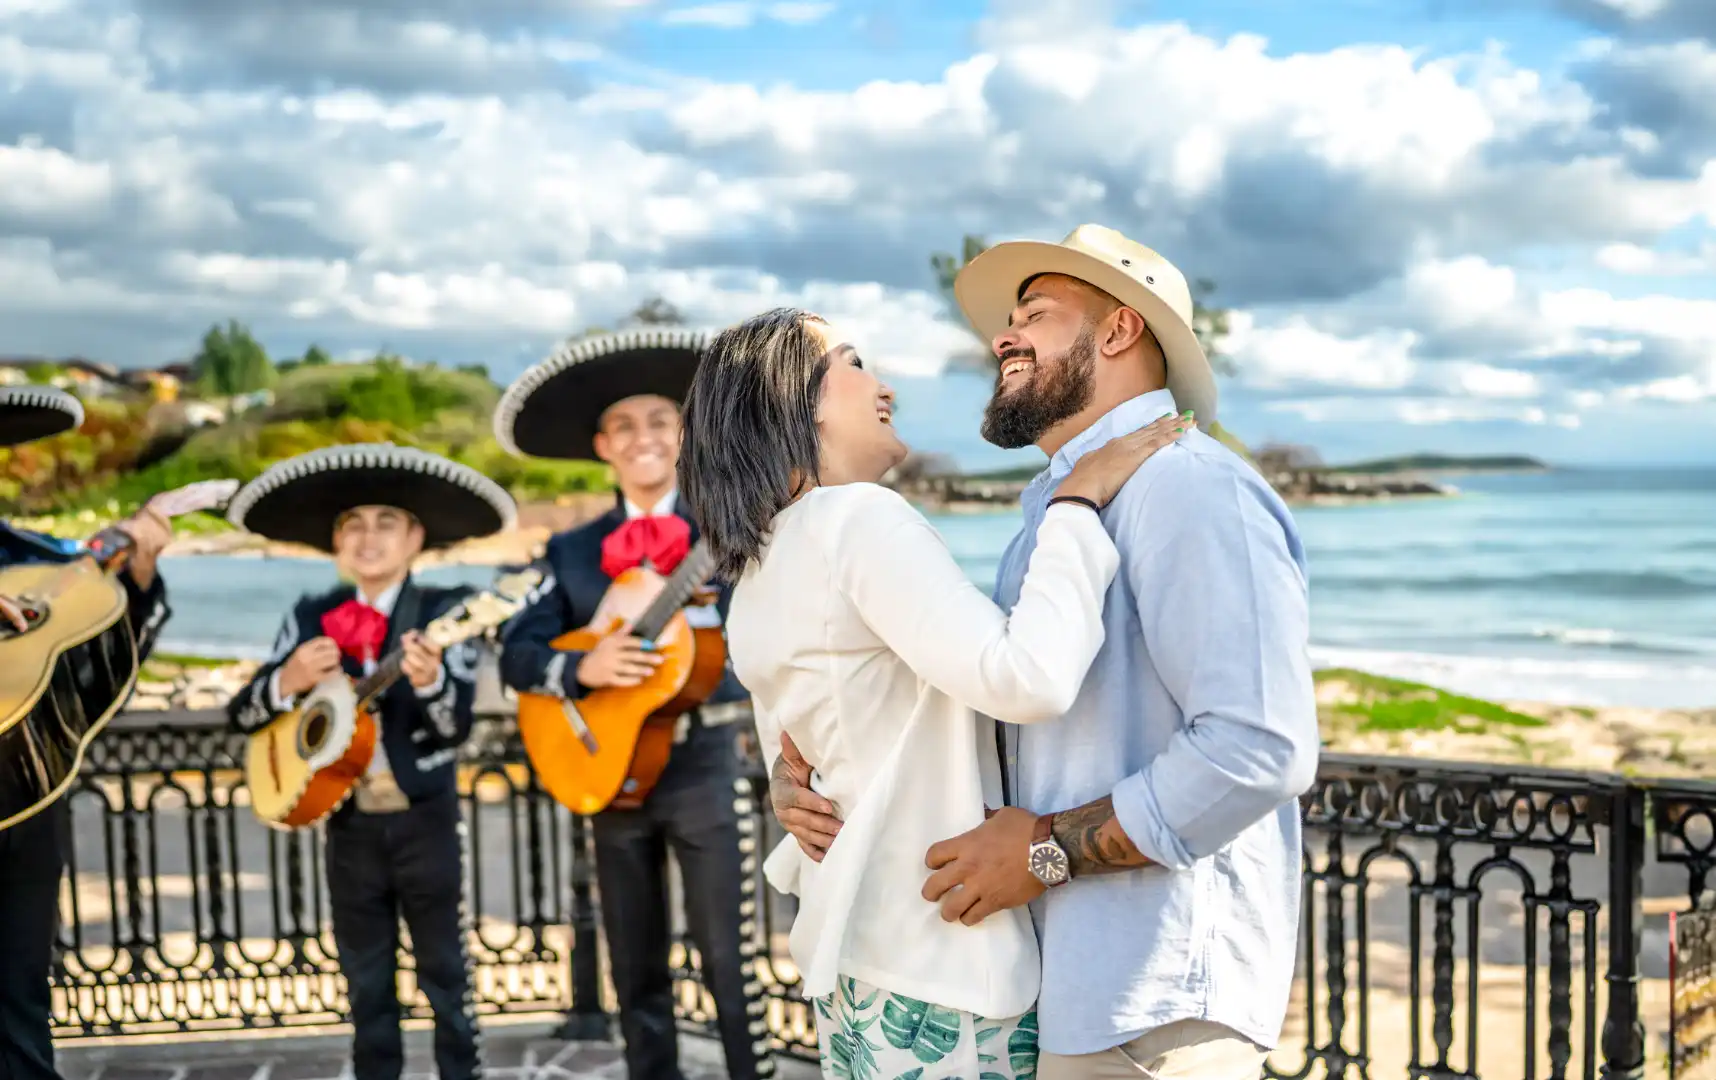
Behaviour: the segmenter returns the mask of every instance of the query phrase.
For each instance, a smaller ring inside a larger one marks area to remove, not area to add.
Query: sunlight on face
[[[612,466],[623,484],[647,488],[671,482],[677,462],[680,444],[681,418],[679,406],[668,398],[656,395],[638,395],[617,401],[603,413],[594,443],[598,457]]]
[[[333,542],[337,561],[345,571],[362,580],[381,580],[402,574],[422,550],[424,530],[414,517],[399,509],[385,506],[361,506],[342,515],[335,526]]]
[[[893,426],[894,393],[865,363],[858,350],[841,328],[813,322],[808,328],[827,350],[828,364],[817,406],[817,424],[832,482],[877,481],[905,457],[907,450]]]

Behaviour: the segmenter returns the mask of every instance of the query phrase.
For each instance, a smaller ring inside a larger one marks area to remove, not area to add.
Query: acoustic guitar
[[[102,530],[86,543],[84,553],[67,563],[32,563],[0,569],[0,594],[16,602],[27,626],[23,631],[0,619],[0,830],[34,816],[60,796],[74,779],[88,745],[129,697],[138,675],[139,664],[125,589],[116,579],[132,553],[132,539],[116,526]],[[165,518],[222,507],[239,488],[235,479],[197,482],[150,498],[145,507]]]
[[[722,680],[726,659],[725,641],[720,627],[691,627],[683,609],[701,590],[714,568],[714,559],[701,539],[667,579],[645,564],[624,571],[611,582],[588,626],[553,639],[555,649],[587,651],[631,622],[629,633],[651,643],[664,662],[638,686],[600,688],[575,701],[531,693],[519,694],[518,725],[524,747],[543,788],[574,813],[589,815],[608,808],[638,808],[652,791],[670,757],[677,718],[703,702]]]
[[[287,830],[311,826],[327,817],[350,797],[370,764],[380,732],[374,709],[380,696],[403,675],[404,648],[399,645],[378,662],[373,672],[355,683],[343,673],[335,673],[306,694],[300,706],[277,715],[247,738],[245,774],[254,813],[267,825]],[[421,631],[428,641],[444,649],[501,625],[524,606],[542,576],[538,570],[528,569],[500,578],[490,590],[468,597]]]

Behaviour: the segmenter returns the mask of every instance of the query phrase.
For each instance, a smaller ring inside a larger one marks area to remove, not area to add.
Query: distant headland
[[[1546,472],[1553,467],[1533,457],[1521,455],[1470,456],[1420,453],[1375,459],[1337,466],[1325,465],[1314,449],[1302,446],[1265,446],[1252,452],[1230,437],[1222,440],[1248,459],[1290,505],[1334,505],[1394,498],[1448,497],[1459,494],[1458,489],[1438,478],[1457,475]],[[959,473],[944,457],[913,455],[887,481],[920,506],[942,512],[979,512],[1013,505],[1040,468],[1036,466],[974,473]]]

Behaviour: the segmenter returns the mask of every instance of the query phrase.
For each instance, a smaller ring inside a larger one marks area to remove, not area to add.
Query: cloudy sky
[[[934,294],[926,257],[971,234],[1057,238],[1081,221],[1105,222],[1159,249],[1236,309],[1230,349],[1243,374],[1223,382],[1223,419],[1248,440],[1308,440],[1338,457],[1424,448],[1534,451],[1566,461],[1716,461],[1716,4],[1706,0],[1270,0],[935,0],[339,0],[0,0],[0,353],[82,355],[130,366],[182,359],[211,321],[239,317],[279,356],[318,342],[336,353],[384,348],[443,362],[485,361],[503,382],[578,327],[612,323],[644,297],[661,294],[699,321],[725,322],[777,303],[809,305],[855,329],[874,359],[904,376],[932,372],[971,341]]]

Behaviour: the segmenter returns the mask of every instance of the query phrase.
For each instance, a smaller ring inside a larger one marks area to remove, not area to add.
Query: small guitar
[[[129,697],[140,668],[124,589],[115,578],[129,560],[133,541],[116,527],[106,528],[87,541],[85,553],[69,563],[29,563],[0,570],[0,594],[15,602],[27,626],[22,631],[0,619],[0,830],[33,816],[60,796],[75,776],[87,746]],[[222,507],[239,488],[236,480],[202,481],[151,497],[146,508],[165,518]]]
[[[638,686],[597,689],[576,701],[530,693],[519,694],[518,725],[524,747],[543,788],[573,812],[586,815],[608,808],[640,807],[658,781],[671,753],[676,718],[702,703],[722,680],[726,658],[725,641],[720,627],[691,627],[682,608],[699,592],[714,568],[714,559],[700,540],[667,579],[645,565],[625,570],[611,583],[588,626],[557,637],[551,644],[557,649],[587,651],[632,619],[631,634],[652,643],[664,662]]]
[[[248,737],[245,772],[253,810],[266,825],[287,829],[311,826],[324,819],[349,798],[368,767],[380,733],[374,711],[379,697],[403,675],[404,648],[400,646],[388,653],[371,673],[355,683],[342,673],[331,676],[308,693],[299,707],[280,714]],[[421,631],[428,641],[444,649],[501,625],[524,606],[532,589],[542,580],[540,571],[529,569],[500,578],[489,591],[470,596]]]

